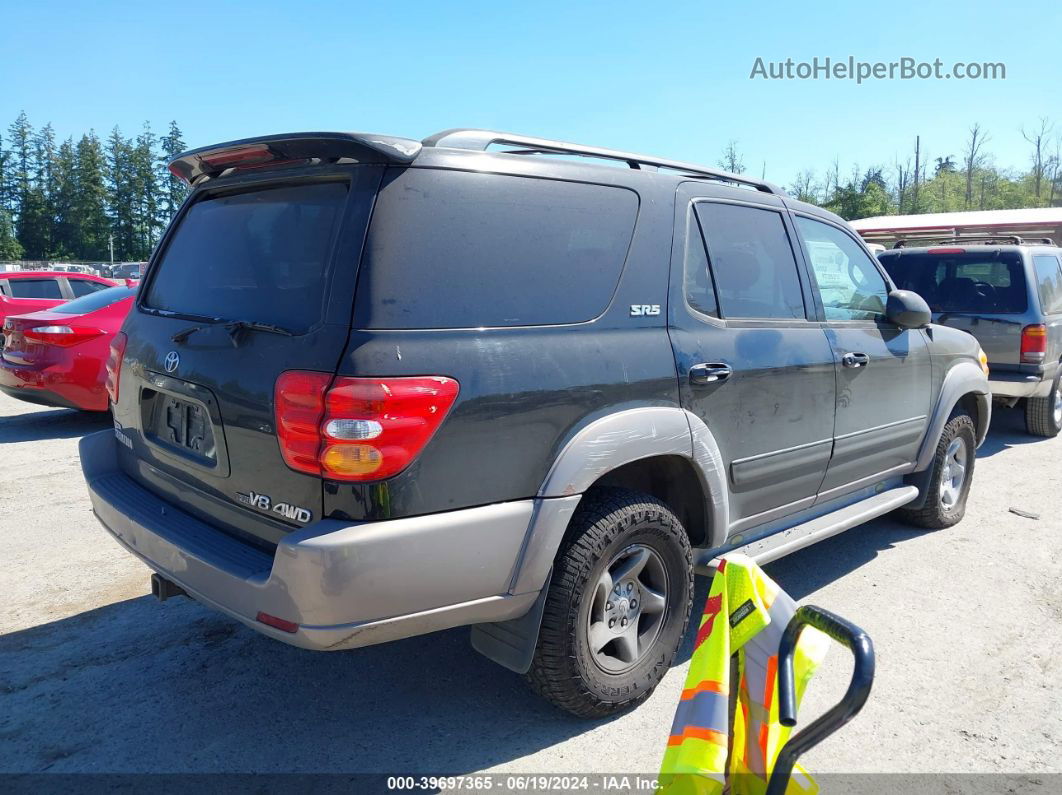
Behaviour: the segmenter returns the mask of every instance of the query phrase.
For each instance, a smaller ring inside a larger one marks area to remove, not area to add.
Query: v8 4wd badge
[[[312,512],[307,509],[282,502],[273,504],[270,496],[251,491],[247,493],[237,493],[236,497],[238,502],[263,511],[270,511],[277,514],[286,519],[305,524],[312,520]]]

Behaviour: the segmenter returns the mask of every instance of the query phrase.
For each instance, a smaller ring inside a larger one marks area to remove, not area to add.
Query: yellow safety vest
[[[763,795],[773,766],[792,730],[778,723],[777,664],[780,638],[797,606],[752,560],[742,554],[721,558],[702,616],[689,669],[664,756],[658,791],[670,795],[714,795],[722,792],[729,776],[730,792],[736,795]],[[830,638],[809,626],[802,631],[794,659],[795,696],[799,704],[807,684],[827,652]],[[802,767],[796,765],[786,792],[790,795],[811,795],[819,788]],[[729,711],[731,656],[738,654],[737,704],[731,728]]]

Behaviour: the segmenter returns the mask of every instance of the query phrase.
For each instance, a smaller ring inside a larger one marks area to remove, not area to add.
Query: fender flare
[[[596,419],[577,430],[564,445],[542,483],[536,496],[537,504],[510,593],[517,594],[542,588],[569,522],[583,494],[602,476],[626,464],[661,455],[679,455],[692,464],[707,498],[705,504],[710,546],[718,546],[724,541],[729,524],[729,511],[726,472],[718,445],[711,432],[700,418],[681,408],[656,406],[621,410]]]
[[[920,472],[928,469],[931,464],[938,440],[953,410],[963,396],[972,393],[977,397],[978,409],[976,436],[976,445],[980,446],[987,434],[991,416],[991,393],[987,378],[979,365],[969,361],[962,361],[952,366],[946,374],[935,406],[922,441],[913,471]]]
[[[544,603],[556,553],[583,494],[597,479],[620,466],[660,455],[680,455],[692,464],[706,496],[705,510],[710,547],[722,545],[729,526],[729,496],[725,466],[715,438],[700,417],[678,407],[658,407],[627,408],[599,418],[578,429],[564,445],[537,492],[535,509],[509,591],[512,596],[538,591],[539,596],[531,610],[525,615],[503,622],[474,624],[471,634],[472,645],[479,653],[520,674],[529,671],[537,641]]]
[[[538,497],[557,497],[583,493],[602,476],[624,465],[648,458],[664,455],[679,455],[691,462],[707,497],[705,508],[709,523],[709,537],[714,545],[724,537],[729,524],[728,490],[725,466],[715,437],[700,418],[688,411],[677,407],[644,407],[624,410],[597,419],[583,427],[571,437],[555,460],[538,493]]]

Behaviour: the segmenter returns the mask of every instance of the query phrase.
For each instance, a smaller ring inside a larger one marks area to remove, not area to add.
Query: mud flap
[[[525,674],[530,670],[536,646],[552,573],[552,569],[546,582],[529,611],[522,616],[502,622],[482,623],[472,625],[470,638],[472,647],[487,658],[519,674]]]

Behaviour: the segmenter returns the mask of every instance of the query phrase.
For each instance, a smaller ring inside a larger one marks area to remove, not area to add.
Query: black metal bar
[[[519,147],[510,154],[563,154],[620,161],[625,162],[630,168],[639,169],[646,166],[673,170],[686,173],[691,176],[749,186],[763,192],[785,197],[784,191],[770,182],[699,165],[597,147],[588,146],[495,131],[474,129],[452,129],[439,132],[421,141],[425,147],[445,147],[481,151],[485,151],[492,145],[505,145]]]
[[[779,646],[778,667],[779,718],[783,726],[796,726],[796,699],[793,664],[797,642],[804,628],[810,626],[821,631],[850,650],[854,658],[853,674],[847,690],[840,702],[799,732],[792,736],[778,754],[768,783],[767,795],[784,795],[794,766],[800,756],[838,730],[859,712],[869,696],[874,676],[875,658],[871,639],[861,628],[824,609],[809,605],[799,608],[785,629]]]
[[[1042,241],[1049,241],[1047,245],[1053,245],[1049,238],[1025,239],[1017,235],[1009,234],[972,234],[970,235],[939,235],[909,236],[898,239],[893,245],[893,249],[902,249],[912,242],[931,243],[939,245],[948,244],[965,244],[977,243],[1003,245],[1020,245]]]

